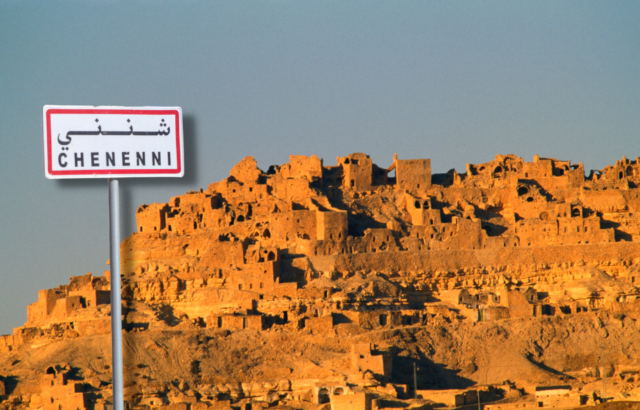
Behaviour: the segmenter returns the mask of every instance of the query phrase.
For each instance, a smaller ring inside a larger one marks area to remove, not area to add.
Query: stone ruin
[[[121,244],[123,323],[126,335],[173,331],[211,335],[284,333],[293,337],[343,338],[349,346],[340,376],[265,382],[259,387],[218,385],[193,378],[194,389],[171,385],[150,387],[151,375],[126,397],[129,407],[195,410],[226,408],[263,408],[288,403],[295,408],[384,409],[386,400],[415,400],[415,409],[469,404],[498,397],[497,388],[504,380],[493,380],[491,388],[446,390],[413,389],[411,371],[395,369],[399,347],[389,343],[380,349],[360,337],[394,330],[499,324],[506,327],[527,320],[536,323],[609,315],[636,318],[640,309],[640,188],[640,159],[622,161],[587,176],[582,164],[536,156],[531,163],[513,155],[500,155],[486,164],[467,164],[466,173],[431,174],[430,159],[402,160],[395,155],[387,168],[377,166],[367,154],[357,153],[337,158],[337,166],[326,166],[317,156],[291,156],[288,163],[262,171],[249,156],[232,168],[229,177],[206,188],[172,198],[168,203],[142,205],[136,211],[137,231]],[[27,324],[0,338],[0,354],[8,355],[58,342],[110,334],[109,271],[102,276],[75,276],[68,285],[38,292],[38,301],[28,306]],[[49,410],[109,408],[108,380],[92,384],[66,378],[70,370],[50,364],[42,375],[40,389],[34,386],[30,400],[4,395],[9,406]],[[595,362],[582,378],[602,377],[605,363]],[[618,367],[636,375],[633,360],[619,359]],[[466,373],[478,384],[482,378],[474,363]],[[557,408],[564,399],[547,398],[536,401]],[[571,403],[586,404],[585,395],[573,394]],[[515,381],[539,396],[525,379]],[[197,391],[198,383],[209,386]]]

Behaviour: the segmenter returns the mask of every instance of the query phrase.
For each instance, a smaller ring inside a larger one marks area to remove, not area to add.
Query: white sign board
[[[184,173],[184,160],[182,114],[181,107],[111,107],[55,106],[48,105],[43,108],[44,168],[46,177],[50,179],[71,178],[171,177],[182,177]]]

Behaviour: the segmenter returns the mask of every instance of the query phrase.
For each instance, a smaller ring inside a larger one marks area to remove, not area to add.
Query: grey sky
[[[142,203],[160,202],[226,177],[230,168],[245,156],[253,155],[261,168],[286,162],[290,154],[319,155],[328,164],[351,152],[367,152],[379,166],[389,166],[396,151],[400,158],[431,158],[434,172],[463,171],[466,163],[486,162],[498,154],[514,153],[530,161],[534,153],[584,163],[587,169],[600,169],[622,157],[639,157],[638,134],[640,127],[640,3],[628,1],[504,1],[303,2],[297,1],[17,1],[1,0],[0,5],[0,126],[2,186],[0,253],[0,335],[25,323],[27,305],[36,301],[38,290],[68,283],[69,276],[103,272],[108,254],[107,180],[49,181],[43,177],[41,123],[43,104],[146,106],[181,106],[185,117],[186,175],[182,180],[155,179],[121,180],[122,237],[135,230],[134,209]]]

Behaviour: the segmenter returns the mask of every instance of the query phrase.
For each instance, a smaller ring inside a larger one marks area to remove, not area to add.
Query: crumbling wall
[[[412,192],[420,190],[424,191],[431,188],[431,164],[430,159],[419,159],[401,160],[397,158],[397,154],[394,154],[393,162],[394,161],[393,167],[396,173],[396,184],[398,189]]]
[[[342,167],[342,172],[343,178],[342,185],[347,189],[359,192],[366,191],[370,191],[372,186],[372,174],[373,170],[372,161],[368,155],[360,153],[349,154],[347,157],[338,157],[337,160],[338,165]]]

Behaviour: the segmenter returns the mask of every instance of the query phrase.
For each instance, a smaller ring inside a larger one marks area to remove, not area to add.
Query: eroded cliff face
[[[567,405],[601,394],[602,376],[609,378],[608,396],[635,394],[639,380],[640,250],[639,160],[625,160],[585,177],[582,164],[536,157],[532,163],[508,154],[485,164],[468,164],[465,174],[431,175],[431,160],[400,160],[395,155],[389,168],[377,167],[365,153],[337,158],[338,166],[325,166],[318,157],[291,156],[289,163],[262,171],[250,156],[231,169],[229,177],[202,190],[171,198],[168,203],[143,205],[136,211],[138,230],[121,244],[126,400],[133,407],[245,408],[278,404],[307,409],[329,400],[335,408],[358,408],[413,397],[413,373],[415,364],[419,391],[426,401],[412,400],[414,407],[449,401],[434,389],[459,389],[450,400],[473,401],[469,389],[482,384],[481,400],[534,392],[535,385],[572,384],[574,388]],[[39,292],[38,301],[28,306],[28,322],[10,335],[0,337],[0,374],[5,376],[4,406],[51,410],[104,407],[111,400],[109,272],[98,278],[90,274],[71,278],[70,284]],[[335,397],[348,394],[350,402]]]

